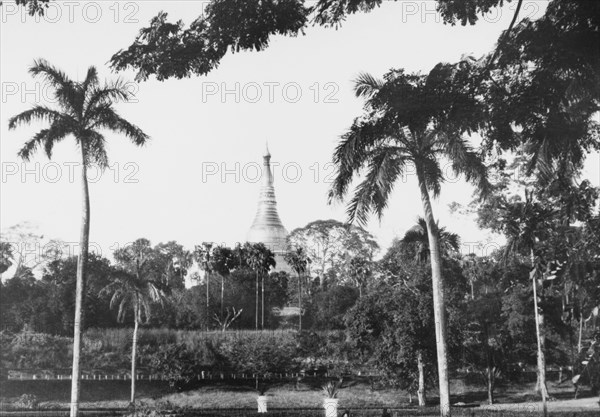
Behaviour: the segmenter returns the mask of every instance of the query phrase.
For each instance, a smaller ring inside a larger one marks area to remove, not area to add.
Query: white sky
[[[326,198],[332,168],[328,163],[339,137],[361,111],[363,102],[352,94],[352,80],[363,70],[379,77],[392,67],[427,72],[439,61],[457,61],[463,53],[483,54],[492,49],[500,32],[509,25],[514,4],[470,27],[444,25],[434,11],[434,1],[388,3],[371,13],[350,16],[339,30],[310,27],[305,35],[296,38],[274,37],[267,51],[228,54],[217,70],[204,77],[135,84],[138,102],[118,104],[117,108],[124,117],[143,128],[153,139],[147,147],[138,149],[121,136],[107,134],[112,168],[91,185],[91,242],[107,257],[115,247],[145,236],[155,243],[174,239],[190,248],[203,241],[232,243],[244,240],[255,213],[259,184],[255,179],[267,139],[273,157],[276,191],[281,219],[289,231],[319,218],[345,220],[344,205],[328,206]],[[89,65],[97,66],[102,77],[114,78],[106,64],[114,52],[131,44],[139,29],[161,10],[188,23],[202,11],[202,1],[148,1],[126,2],[101,1],[97,2],[55,2],[45,18],[38,22],[7,1],[0,11],[0,76],[2,87],[0,115],[0,157],[2,164],[0,219],[2,229],[23,221],[32,221],[46,237],[78,242],[81,205],[79,175],[69,178],[69,165],[79,161],[72,138],[56,147],[52,163],[41,153],[26,165],[17,158],[17,150],[42,126],[24,127],[8,132],[8,118],[50,97],[44,87],[26,73],[34,58],[45,58],[74,78],[82,80]],[[381,224],[374,218],[367,227],[383,248],[412,225],[422,210],[414,176],[409,176],[404,183],[398,183]],[[494,239],[477,229],[473,220],[450,214],[447,205],[453,201],[468,203],[473,189],[460,181],[446,185],[433,209],[441,224],[460,235],[466,244]],[[592,155],[585,174],[598,186],[600,158]],[[546,2],[525,1],[521,15],[540,15]],[[119,75],[132,81],[133,71]],[[239,92],[222,95],[223,89],[235,90]]]

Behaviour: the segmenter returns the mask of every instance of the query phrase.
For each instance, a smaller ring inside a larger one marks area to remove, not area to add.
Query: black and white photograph
[[[600,0],[0,0],[0,417],[600,417]]]

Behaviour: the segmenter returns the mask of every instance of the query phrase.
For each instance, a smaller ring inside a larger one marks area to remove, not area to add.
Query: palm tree
[[[302,330],[302,278],[308,267],[311,261],[302,247],[299,246],[294,248],[288,248],[284,256],[285,261],[292,267],[297,274],[298,278],[298,295],[299,317],[299,332],[303,331]]]
[[[427,223],[423,217],[418,217],[416,224],[405,233],[404,237],[400,240],[401,244],[415,249],[415,262],[424,263],[428,261],[430,256]],[[445,227],[440,227],[436,220],[436,227],[438,231],[440,251],[442,257],[448,256],[452,252],[458,251],[460,246],[460,239],[458,235],[447,231]],[[425,366],[423,358],[424,354],[422,350],[417,350],[417,363],[419,379],[418,380],[418,400],[420,406],[424,406],[426,402],[425,371]]]
[[[91,65],[83,82],[73,81],[64,73],[44,60],[36,60],[29,70],[31,76],[41,76],[53,89],[53,94],[58,104],[58,108],[52,108],[39,104],[9,119],[9,130],[15,129],[19,124],[28,124],[34,121],[48,122],[50,126],[41,130],[28,140],[19,152],[19,156],[27,162],[39,147],[43,147],[47,157],[51,158],[54,145],[69,136],[73,136],[80,152],[82,165],[81,178],[83,201],[78,263],[77,268],[73,351],[72,379],[70,417],[76,417],[78,413],[80,388],[80,363],[83,299],[89,243],[90,211],[87,168],[94,164],[102,169],[108,166],[108,159],[105,148],[105,138],[99,131],[106,130],[123,134],[138,146],[144,145],[149,138],[141,129],[119,116],[113,107],[115,101],[128,101],[133,97],[122,81],[100,84],[96,68]]]
[[[210,305],[209,296],[209,292],[210,276],[213,270],[213,263],[211,259],[211,256],[213,244],[212,242],[203,242],[201,246],[196,246],[194,253],[195,258],[198,263],[199,267],[205,272],[206,294],[206,330],[209,331],[209,326],[210,320],[209,318],[210,314],[209,309]]]
[[[273,252],[266,247],[263,243],[253,243],[251,244],[247,243],[244,245],[246,253],[248,266],[256,273],[256,290],[255,329],[258,329],[259,281],[259,276],[263,278],[261,280],[262,284],[262,315],[261,326],[264,330],[264,275],[268,272],[270,268],[276,265]]]
[[[482,194],[488,190],[487,171],[478,154],[472,149],[463,135],[479,128],[480,105],[475,98],[459,88],[452,80],[469,74],[470,64],[462,62],[454,66],[440,64],[428,75],[406,74],[402,71],[391,70],[385,77],[385,82],[367,74],[360,75],[355,84],[356,96],[366,98],[365,116],[356,119],[347,133],[343,135],[334,152],[333,160],[337,170],[335,179],[330,191],[330,200],[343,200],[355,176],[365,171],[364,177],[357,187],[347,209],[349,221],[365,224],[373,211],[381,218],[394,185],[411,163],[415,168],[427,230],[432,274],[434,317],[440,331],[436,333],[441,415],[450,416],[447,354],[445,304],[441,269],[440,236],[431,205],[430,192],[435,197],[439,195],[443,176],[440,158],[446,158],[457,175],[464,175],[467,181],[474,183]]]
[[[401,240],[402,244],[414,246],[416,250],[415,256],[417,261],[422,262],[429,260],[429,244],[427,224],[426,220],[422,217],[417,217],[417,224],[415,225],[407,231]],[[436,227],[438,231],[440,249],[442,256],[447,256],[452,252],[457,252],[460,247],[460,238],[457,234],[447,231],[445,227],[440,227],[438,222],[436,222]]]
[[[225,276],[230,274],[231,269],[235,267],[234,251],[230,248],[222,245],[218,245],[212,249],[212,260],[213,264],[212,268],[221,278],[220,308],[220,313],[221,321],[224,317],[224,300]]]
[[[117,321],[121,323],[125,321],[128,311],[133,312],[134,328],[132,339],[131,370],[131,392],[130,401],[132,405],[135,401],[136,363],[138,329],[140,324],[147,324],[151,317],[151,306],[153,302],[163,302],[166,297],[166,287],[158,280],[151,279],[155,271],[151,270],[152,265],[153,251],[148,240],[144,239],[139,239],[131,245],[114,252],[114,257],[120,269],[115,275],[111,283],[100,292],[111,294],[110,309],[118,307]]]

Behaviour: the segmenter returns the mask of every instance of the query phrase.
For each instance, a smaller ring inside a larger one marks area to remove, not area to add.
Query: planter
[[[325,417],[337,417],[338,413],[338,399],[336,398],[325,398],[324,401],[323,405],[325,410]]]
[[[258,413],[267,413],[267,396],[261,395],[262,396],[258,396],[257,401],[258,409]]]

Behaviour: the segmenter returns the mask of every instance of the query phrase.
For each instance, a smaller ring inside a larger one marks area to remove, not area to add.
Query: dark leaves
[[[145,80],[153,74],[160,80],[206,74],[216,67],[227,51],[237,52],[241,50],[261,50],[267,47],[271,35],[297,35],[306,25],[308,11],[300,0],[214,0],[206,7],[206,15],[197,19],[186,29],[183,22],[171,23],[167,22],[167,14],[162,12],[151,20],[150,26],[142,29],[133,44],[126,49],[118,52],[111,59],[111,67],[118,71],[131,67],[137,70],[136,80]]]
[[[498,61],[492,72],[495,83],[482,89],[488,109],[489,128],[485,143],[488,148],[496,144],[505,150],[513,150],[524,142],[532,158],[528,168],[530,172],[537,168],[541,173],[558,160],[568,160],[575,165],[581,164],[586,153],[600,148],[600,141],[597,134],[598,124],[591,119],[600,109],[600,13],[599,2],[567,0],[550,2],[543,17],[535,21],[524,19],[513,29],[498,47],[497,55]],[[520,135],[515,135],[514,128],[520,129]]]

